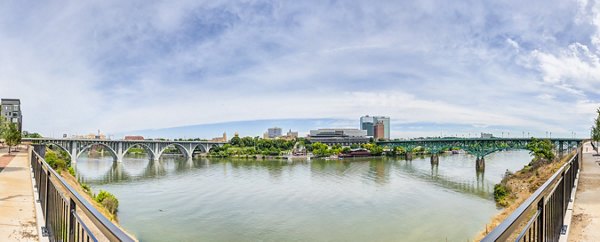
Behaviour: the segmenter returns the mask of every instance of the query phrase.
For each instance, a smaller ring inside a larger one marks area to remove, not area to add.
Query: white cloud
[[[0,2],[0,90],[0,97],[21,97],[25,116],[25,128],[49,134],[92,132],[98,129],[110,132],[240,120],[325,117],[353,119],[366,113],[388,115],[398,122],[408,123],[419,122],[470,125],[480,127],[505,127],[509,129],[566,132],[570,130],[586,130],[598,96],[600,31],[599,4],[594,1],[534,1],[525,6],[519,1],[489,3],[477,1],[460,2],[430,0],[413,2],[384,1],[375,3],[367,1],[338,2],[304,1],[289,2],[271,1],[234,2],[228,1],[116,1],[47,3],[31,8],[20,2]]]

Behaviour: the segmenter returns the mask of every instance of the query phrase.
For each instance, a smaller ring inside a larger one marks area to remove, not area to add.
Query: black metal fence
[[[514,212],[482,240],[486,242],[499,241],[525,241],[523,242],[536,241],[540,242],[549,241],[558,241],[561,234],[565,232],[566,228],[563,224],[564,218],[567,211],[567,207],[571,199],[572,191],[575,186],[575,182],[579,169],[579,156],[582,155],[578,152],[549,179],[539,188]]]
[[[38,200],[40,202],[46,225],[43,234],[49,237],[50,241],[96,241],[100,240],[119,241],[136,241],[110,221],[98,211],[74,189],[66,183],[64,179],[46,163],[43,157],[45,153],[45,146],[37,146],[31,153],[31,164],[39,197]],[[79,215],[80,211],[84,214],[85,220]],[[93,223],[93,230],[91,227]]]

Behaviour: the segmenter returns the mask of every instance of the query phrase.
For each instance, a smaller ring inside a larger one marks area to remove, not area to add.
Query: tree
[[[542,140],[533,138],[527,145],[527,149],[531,151],[529,152],[534,156],[535,160],[543,160],[552,161],[555,157],[555,155],[553,151],[553,145],[551,141],[549,140]]]
[[[23,137],[28,138],[43,138],[43,136],[41,134],[37,133],[29,133],[25,134],[25,132],[22,133],[24,133]]]
[[[593,127],[592,125],[592,130],[591,137],[592,141],[596,142],[596,146],[595,144],[597,155],[598,153],[598,143],[600,140],[600,108],[598,108],[597,111],[598,116],[596,118]]]
[[[405,148],[400,146],[395,146],[393,150],[396,155],[404,154],[406,153],[406,149]]]
[[[7,128],[7,123],[4,117],[2,116],[0,116],[0,139],[4,139],[4,134]]]
[[[11,154],[11,148],[14,146],[18,145],[21,141],[21,133],[18,129],[15,123],[11,123],[8,125],[8,129],[4,130],[3,134],[5,141],[9,147],[9,154]]]
[[[322,143],[317,142],[312,144],[312,152],[315,156],[320,157],[328,156],[332,154],[332,152],[327,145]]]
[[[230,144],[233,146],[238,146],[239,148],[241,141],[241,140],[239,136],[237,135],[236,135],[230,140]]]

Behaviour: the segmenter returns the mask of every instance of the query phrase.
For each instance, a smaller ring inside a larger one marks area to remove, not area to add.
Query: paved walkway
[[[0,241],[38,241],[38,235],[36,227],[36,220],[34,206],[34,200],[29,160],[26,150],[21,149],[19,153],[13,153],[14,157],[7,157],[7,149],[0,149],[0,164],[6,164],[4,169],[0,173]]]
[[[597,153],[593,149],[590,143],[585,143],[583,149],[583,155],[582,168],[580,172],[579,180],[573,210],[573,216],[568,241],[600,241],[600,156],[592,156]]]

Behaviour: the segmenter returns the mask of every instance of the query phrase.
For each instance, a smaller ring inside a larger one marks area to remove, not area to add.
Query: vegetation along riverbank
[[[573,153],[569,154],[559,159],[555,154],[553,144],[548,140],[535,139],[528,144],[527,148],[533,156],[532,160],[520,170],[514,173],[507,171],[500,183],[494,185],[494,199],[498,207],[503,207],[502,211],[492,218],[490,222],[482,232],[478,234],[475,241],[479,241],[490,232],[513,212],[543,184],[548,179],[575,154]]]
[[[94,206],[99,211],[113,222],[118,222],[117,211],[118,213],[118,199],[112,194],[107,191],[100,190],[98,194],[94,194],[89,186],[86,184],[77,180],[75,170],[71,165],[71,161],[67,152],[60,150],[46,149],[45,159],[48,164],[62,176],[68,184],[75,189]]]

